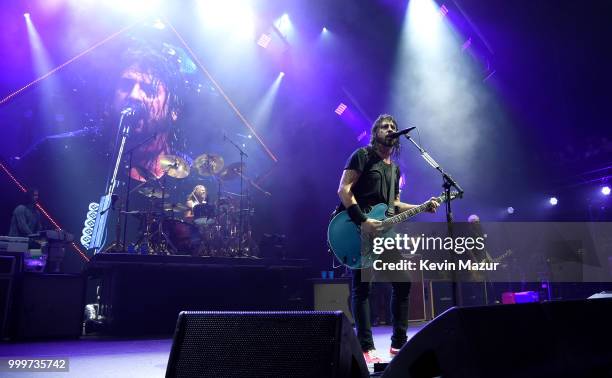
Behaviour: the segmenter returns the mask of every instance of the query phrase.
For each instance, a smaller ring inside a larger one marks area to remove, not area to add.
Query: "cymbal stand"
[[[142,141],[138,143],[125,152],[129,155],[128,162],[126,184],[126,193],[125,206],[124,211],[126,212],[124,217],[123,238],[123,247],[127,246],[126,238],[127,230],[127,213],[129,210],[129,201],[131,192],[130,188],[131,182],[131,177],[133,154],[134,151],[148,142],[155,138],[156,134],[153,134]],[[143,185],[143,182],[135,187],[137,188]]]
[[[143,250],[143,245],[142,243],[144,239],[144,245],[146,248],[147,254],[152,254],[155,250],[151,243],[151,228],[152,220],[151,218],[153,205],[151,201],[149,211],[145,212],[144,221],[141,217],[141,222],[144,222],[144,231],[134,245],[138,247],[139,252],[142,254]]]
[[[158,234],[161,236],[160,241],[161,242],[165,241],[165,244],[160,245],[160,252],[168,253],[170,252],[168,248],[169,246],[174,253],[178,252],[177,248],[174,245],[170,239],[163,230],[163,226],[166,215],[165,216],[164,205],[166,185],[167,171],[163,175],[161,179],[162,180],[161,187],[161,216],[159,217],[158,228],[151,236],[151,239],[154,235]]]
[[[243,228],[243,217],[242,210],[244,203],[244,175],[245,167],[244,158],[248,158],[248,156],[238,145],[225,135],[224,136],[224,140],[227,140],[231,144],[239,151],[240,155],[240,206],[239,221],[238,256],[242,255],[242,250]]]

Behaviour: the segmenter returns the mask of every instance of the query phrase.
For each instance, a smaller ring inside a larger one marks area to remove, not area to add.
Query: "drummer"
[[[206,187],[203,185],[196,185],[191,193],[187,196],[186,205],[188,209],[185,215],[186,219],[193,220],[194,215],[193,213],[193,209],[196,205],[205,204],[207,203],[208,196]]]

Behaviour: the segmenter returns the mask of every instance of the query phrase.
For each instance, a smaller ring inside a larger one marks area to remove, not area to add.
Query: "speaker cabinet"
[[[180,312],[165,377],[368,377],[368,371],[354,332],[345,316],[339,311],[333,312]]]
[[[392,361],[383,374],[384,378],[434,377],[438,376],[449,377],[606,377],[612,376],[612,329],[609,325],[609,320],[612,315],[612,299],[593,299],[589,300],[472,307],[452,308],[433,320],[412,338]]]
[[[83,275],[65,274],[54,274],[24,273],[20,278],[16,286],[13,319],[14,326],[11,333],[15,339],[48,338],[77,338],[81,336],[85,297],[85,279]]]

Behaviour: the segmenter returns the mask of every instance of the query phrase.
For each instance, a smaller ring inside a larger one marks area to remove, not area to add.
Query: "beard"
[[[385,137],[378,137],[376,142],[383,146],[388,147],[395,147],[399,139],[397,138],[393,139]]]

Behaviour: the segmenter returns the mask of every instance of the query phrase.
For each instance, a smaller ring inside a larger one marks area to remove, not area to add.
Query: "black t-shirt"
[[[349,158],[344,169],[348,169],[355,170],[361,173],[357,182],[353,185],[352,190],[359,205],[363,211],[369,211],[371,207],[377,204],[382,203],[389,204],[389,194],[394,198],[398,196],[399,192],[399,183],[400,171],[398,166],[393,163],[389,164],[385,163],[375,151],[368,147],[357,149]],[[394,190],[389,190],[392,183],[392,170],[395,169],[395,175]],[[389,212],[394,212],[392,207]]]

